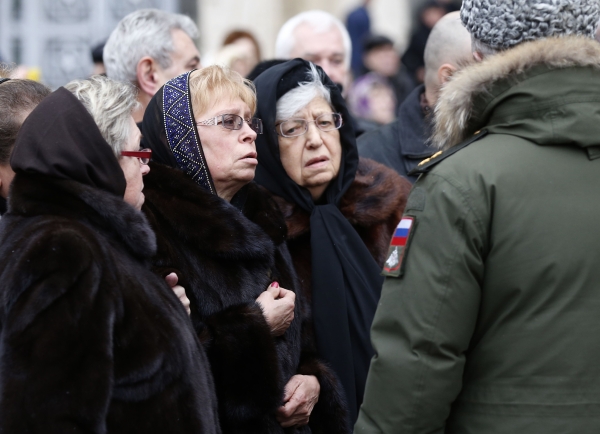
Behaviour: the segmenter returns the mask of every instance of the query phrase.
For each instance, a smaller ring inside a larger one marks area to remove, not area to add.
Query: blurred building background
[[[254,34],[259,43],[263,60],[273,56],[275,38],[280,27],[288,18],[303,10],[320,9],[328,11],[344,21],[349,12],[364,3],[364,0],[0,0],[0,56],[3,61],[26,66],[30,77],[38,77],[51,87],[57,87],[74,78],[85,77],[92,72],[91,48],[106,39],[118,21],[132,10],[151,7],[185,14],[193,18],[198,23],[200,31],[198,46],[203,56],[208,58],[220,48],[224,38],[233,28],[247,30]],[[386,35],[394,41],[398,50],[402,53],[409,44],[411,31],[415,26],[419,11],[428,0],[371,0],[368,5],[373,32]]]

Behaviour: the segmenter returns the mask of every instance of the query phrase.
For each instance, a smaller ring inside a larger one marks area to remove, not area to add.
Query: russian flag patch
[[[384,276],[399,277],[401,270],[402,261],[404,257],[407,244],[415,221],[414,217],[403,217],[395,229],[390,245],[387,258],[382,273]]]
[[[400,222],[395,230],[391,243],[391,246],[405,246],[409,236],[413,223],[414,219],[411,217],[404,217]]]

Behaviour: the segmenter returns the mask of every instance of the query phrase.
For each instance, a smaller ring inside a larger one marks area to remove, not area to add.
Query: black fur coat
[[[222,426],[224,433],[349,433],[346,421],[346,407],[334,374],[316,358],[313,339],[303,331],[302,298],[297,296],[295,318],[283,337],[273,337],[256,299],[275,280],[288,290],[295,290],[298,284],[286,244],[286,227],[280,211],[265,191],[252,182],[246,187],[247,197],[242,211],[198,186],[181,171],[159,164],[151,164],[150,174],[145,177],[146,204],[143,209],[157,234],[158,252],[154,264],[157,272],[164,275],[172,271],[177,273],[191,303],[192,321],[197,332],[204,342],[214,375]],[[275,411],[281,406],[285,384],[295,374],[316,375],[321,387],[320,398],[311,415],[309,426],[284,430],[275,419]]]
[[[149,270],[149,258],[155,253],[155,238],[143,215],[112,194],[69,180],[61,180],[47,176],[18,173],[12,185],[9,212],[3,216],[0,225],[0,433],[68,433],[219,433],[216,399],[208,362],[181,304],[167,284]]]
[[[356,230],[379,266],[383,267],[393,233],[402,216],[411,187],[411,183],[391,169],[370,159],[360,158],[354,181],[341,200],[339,206],[342,213]],[[288,231],[288,246],[297,272],[304,297],[310,302],[311,298],[311,275],[310,215],[298,206],[278,196],[272,195],[284,215]]]

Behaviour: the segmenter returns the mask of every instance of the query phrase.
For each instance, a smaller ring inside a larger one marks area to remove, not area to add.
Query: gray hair
[[[506,49],[524,42],[553,36],[566,35],[581,35],[594,38],[600,15],[600,1],[596,0],[464,0],[461,9],[461,20],[471,35],[477,40],[494,49]]]
[[[307,76],[308,81],[302,82],[295,88],[289,91],[279,98],[276,104],[276,120],[285,120],[290,118],[299,111],[309,104],[314,98],[321,97],[327,101],[331,107],[331,98],[330,91],[323,83],[320,75],[314,64],[310,63],[310,71]]]
[[[96,75],[86,79],[74,80],[63,86],[68,90],[82,103],[91,114],[103,137],[111,147],[115,156],[119,158],[120,154],[128,140],[130,132],[130,117],[133,111],[138,105],[136,88],[129,83],[116,81],[100,75]]]
[[[191,39],[195,39],[199,33],[197,27],[191,19],[184,15],[171,13],[155,9],[140,9],[125,16],[118,24],[111,34],[104,48],[103,57],[108,76],[119,81],[137,82],[137,64],[143,57],[148,56],[157,61],[162,68],[168,68],[172,63],[170,55],[174,49],[171,31],[175,29],[179,29],[185,32]]]
[[[289,59],[296,42],[294,33],[297,27],[302,24],[308,24],[317,34],[327,32],[334,25],[340,32],[342,37],[345,54],[344,59],[344,64],[347,70],[350,67],[352,44],[347,30],[340,20],[325,11],[319,10],[310,10],[298,14],[288,20],[281,28],[277,36],[275,47],[275,57],[282,59]]]

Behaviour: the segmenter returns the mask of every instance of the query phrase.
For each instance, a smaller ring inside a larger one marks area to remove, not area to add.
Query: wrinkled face
[[[200,67],[200,56],[199,52],[191,38],[181,29],[174,29],[171,31],[174,51],[170,54],[171,60],[171,64],[168,68],[162,69],[159,65],[157,71],[158,89],[164,85],[169,80],[184,73]]]
[[[279,136],[279,146],[281,162],[288,176],[299,185],[308,188],[314,200],[319,199],[331,181],[336,178],[339,172],[342,150],[339,130],[321,131],[314,122],[309,124],[307,133],[297,137],[285,137]],[[312,121],[322,114],[335,112],[323,97],[317,97],[291,118]],[[284,120],[277,120],[278,124]]]
[[[320,66],[331,79],[335,83],[340,84],[345,87],[347,86],[348,74],[348,70],[345,64],[346,54],[344,48],[342,36],[337,27],[333,26],[327,31],[323,33],[316,33],[308,24],[303,23],[296,28],[294,33],[295,39],[295,44],[290,54],[290,58],[302,58]]]
[[[139,210],[141,209],[145,198],[142,192],[144,186],[142,177],[150,171],[149,166],[141,163],[137,157],[132,157],[120,156],[119,163],[123,171],[127,185],[124,196],[124,201]],[[130,117],[130,131],[128,140],[122,151],[138,151],[140,147],[141,134],[133,118],[134,117]]]
[[[245,121],[240,130],[225,129],[221,124],[215,125],[198,125],[198,131],[208,167],[218,195],[229,201],[239,189],[254,179],[256,167],[258,163],[255,142],[257,135]],[[251,118],[252,114],[248,105],[239,98],[225,99],[218,102],[196,118],[196,122],[204,121],[221,115],[230,114],[237,115],[246,120]]]

